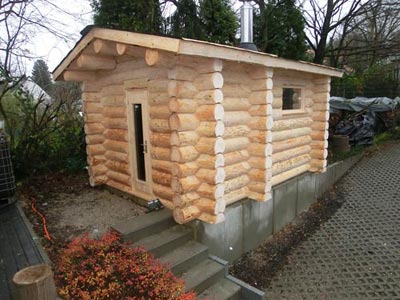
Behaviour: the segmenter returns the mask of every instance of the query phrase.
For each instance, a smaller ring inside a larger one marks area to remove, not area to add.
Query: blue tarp
[[[330,107],[332,114],[338,110],[343,110],[359,112],[366,108],[371,111],[376,112],[383,112],[392,111],[396,109],[396,108],[400,108],[400,97],[393,99],[388,98],[384,97],[376,98],[371,98],[357,97],[352,99],[348,99],[341,97],[330,97]]]

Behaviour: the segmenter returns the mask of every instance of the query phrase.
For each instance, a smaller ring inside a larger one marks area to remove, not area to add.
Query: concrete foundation
[[[307,210],[312,203],[313,203],[349,170],[354,164],[360,160],[362,154],[347,159],[328,166],[327,171],[320,174],[307,172],[274,187],[272,200],[264,202],[258,202],[253,200],[247,199],[237,202],[226,208],[225,215],[226,221],[222,223],[214,225],[208,224],[197,220],[190,223],[189,226],[193,227],[195,232],[195,239],[208,246],[211,254],[215,255],[229,261],[237,259],[244,253],[255,248],[274,233],[276,233],[289,223],[300,213]]]

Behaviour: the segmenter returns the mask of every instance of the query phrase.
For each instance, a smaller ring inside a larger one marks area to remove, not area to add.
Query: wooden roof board
[[[70,64],[86,47],[94,38],[148,48],[161,50],[183,55],[189,55],[227,60],[252,64],[263,65],[267,67],[299,71],[328,76],[338,77],[342,77],[344,71],[334,68],[302,61],[297,61],[281,58],[275,55],[240,48],[184,38],[180,39],[132,32],[94,27],[90,30],[79,40],[75,46],[60,63],[53,72],[54,80],[58,80],[61,74],[67,69]]]

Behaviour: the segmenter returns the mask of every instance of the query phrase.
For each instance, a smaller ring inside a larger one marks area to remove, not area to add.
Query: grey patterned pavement
[[[400,300],[400,144],[394,144],[381,150],[370,157],[365,157],[337,184],[337,189],[345,201],[343,205],[330,220],[323,225],[317,232],[298,247],[289,258],[289,264],[285,266],[282,272],[275,277],[267,291],[267,299],[277,300],[282,299],[327,299]]]

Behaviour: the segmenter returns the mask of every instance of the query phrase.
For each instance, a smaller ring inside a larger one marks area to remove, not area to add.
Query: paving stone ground
[[[282,299],[332,299],[395,300],[400,299],[400,144],[395,144],[381,150],[372,156],[363,158],[337,185],[337,190],[344,199],[344,204],[330,220],[323,225],[321,229],[303,243],[290,255],[289,262],[281,273],[277,275],[266,292],[267,298],[275,300]]]

